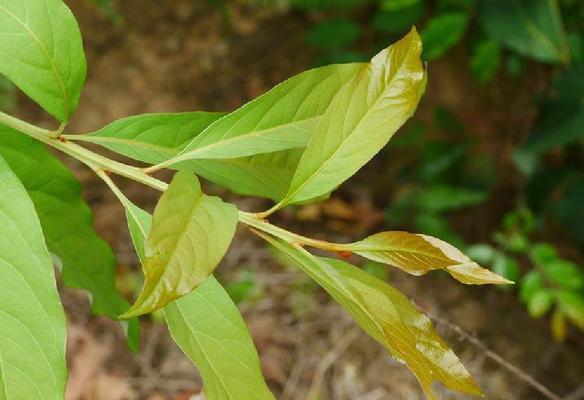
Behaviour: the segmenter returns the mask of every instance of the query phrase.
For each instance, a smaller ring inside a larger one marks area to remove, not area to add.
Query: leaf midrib
[[[50,57],[47,49],[34,33],[23,21],[4,6],[0,3],[0,9],[10,16],[21,25],[24,30],[28,33],[37,44],[47,59],[55,75],[63,93],[65,106],[65,115],[68,119],[69,111],[69,107],[70,101],[68,93],[65,87],[64,82],[52,58]]]

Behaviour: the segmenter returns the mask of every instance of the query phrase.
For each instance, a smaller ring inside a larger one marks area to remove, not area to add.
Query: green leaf
[[[202,285],[189,294],[167,305],[164,309],[167,323],[174,340],[201,372],[205,394],[208,400],[274,399],[263,378],[257,353],[242,316],[225,290],[214,277],[210,276]],[[152,216],[123,197],[123,202],[126,209],[129,227],[134,245],[141,260],[144,259],[143,249],[146,237],[151,228]]]
[[[427,397],[432,400],[437,399],[432,389],[432,382],[439,381],[448,388],[465,393],[480,395],[481,391],[475,384],[470,375],[453,352],[435,332],[429,319],[419,312],[404,295],[384,282],[343,261],[314,257],[300,246],[296,247],[269,236],[260,234],[269,242],[307,273],[350,313],[360,327],[384,347],[396,358],[404,362],[414,374],[420,383]]]
[[[301,73],[276,86],[268,92],[212,124],[190,142],[174,162],[196,159],[212,159],[233,158],[271,152],[293,148],[302,148],[306,146],[316,126],[332,99],[343,85],[357,74],[362,68],[362,64],[341,64],[318,68]]]
[[[24,188],[2,157],[0,157],[0,349],[0,396],[3,400],[14,399],[37,399],[56,400],[64,398],[67,374],[65,356],[66,334],[66,320],[57,290],[51,258],[45,245],[40,224],[35,212],[34,207]]]
[[[92,310],[95,314],[108,316],[115,319],[130,306],[115,288],[115,273],[116,263],[114,254],[108,244],[94,232],[92,212],[83,200],[81,185],[67,167],[51,154],[42,144],[0,124],[0,155],[4,157],[26,188],[34,204],[40,220],[49,250],[62,261],[61,279],[66,286],[86,291],[90,297]],[[127,331],[129,348],[137,350],[140,336],[138,321],[134,319],[128,322],[122,320],[122,325]]]
[[[421,33],[424,50],[423,57],[428,60],[433,60],[440,57],[458,43],[461,39],[466,29],[468,21],[468,15],[463,12],[445,12],[437,15],[432,18],[424,28]]]
[[[465,252],[470,258],[474,260],[478,263],[487,264],[492,262],[498,253],[496,249],[490,245],[483,243],[479,243],[466,248]]]
[[[529,313],[533,318],[537,318],[541,317],[547,313],[551,309],[554,300],[552,292],[548,290],[544,289],[540,289],[533,294],[530,298],[528,304],[528,309]]]
[[[226,114],[220,113],[192,112],[188,113],[138,115],[116,121],[98,131],[85,135],[76,135],[74,140],[95,143],[123,155],[146,163],[157,164],[176,156],[192,139],[198,135],[213,122]],[[276,152],[236,158],[200,160],[189,160],[180,164],[180,169],[191,171],[231,190],[239,194],[265,197],[278,201],[285,195],[304,149],[291,149]]]
[[[174,340],[201,372],[206,398],[210,400],[227,400],[252,399],[265,400],[274,399],[263,378],[257,353],[242,316],[221,285],[212,275],[198,288],[190,294],[166,306],[164,310],[169,329]]]
[[[563,259],[559,259],[552,262],[541,265],[542,268],[546,276],[554,283],[563,287],[577,290],[584,288],[584,274],[578,266],[571,262]]]
[[[479,9],[477,13],[487,33],[494,39],[506,46],[522,54],[544,62],[567,62],[570,57],[570,52],[563,26],[562,18],[556,0],[479,0]]]
[[[544,288],[543,281],[540,274],[535,270],[533,270],[524,275],[520,283],[520,291],[519,296],[521,301],[528,304],[537,292]]]
[[[557,297],[559,306],[568,319],[580,329],[584,331],[584,294],[573,291],[561,291],[557,293]]]
[[[373,235],[361,241],[346,245],[346,249],[371,260],[387,264],[401,269],[413,275],[422,275],[432,270],[443,269],[456,279],[465,284],[502,284],[511,282],[492,272],[481,267],[457,249],[445,242],[430,236],[397,231],[388,231]]]
[[[420,58],[421,42],[416,30],[412,29],[404,38],[381,52],[372,59],[371,63],[360,66],[358,74],[341,89],[335,97],[319,122],[300,162],[288,193],[281,203],[285,204],[296,203],[317,197],[332,190],[355,173],[379,151],[414,112],[425,86],[425,73]]]
[[[187,112],[183,113],[166,113],[137,115],[115,121],[101,129],[86,135],[77,135],[74,139],[98,144],[118,153],[137,160],[153,164],[163,162],[174,156],[189,142],[198,135],[212,123],[222,117],[226,113],[201,112]]]
[[[471,65],[471,70],[475,78],[481,83],[486,83],[491,80],[501,65],[502,51],[500,45],[496,41],[489,39],[480,40],[475,46],[474,44],[470,61]]]
[[[360,28],[357,24],[350,20],[340,20],[330,20],[316,24],[308,33],[307,38],[307,42],[313,46],[331,50],[342,48],[354,44],[360,36]]]
[[[151,312],[163,307],[168,303],[189,293],[205,281],[223,257],[229,246],[234,235],[238,219],[237,208],[216,197],[207,196],[202,192],[197,177],[189,172],[177,172],[168,189],[162,196],[155,210],[151,230],[145,244],[143,268],[145,279],[144,287],[134,305],[121,318],[126,318]]]
[[[515,259],[502,253],[498,253],[495,257],[492,268],[494,272],[502,277],[511,281],[515,281],[519,279],[520,275],[520,270],[519,265]]]
[[[67,122],[77,106],[86,75],[86,63],[80,31],[74,16],[62,0],[0,0],[0,42],[0,72],[11,80],[24,92],[48,112],[62,122]]]

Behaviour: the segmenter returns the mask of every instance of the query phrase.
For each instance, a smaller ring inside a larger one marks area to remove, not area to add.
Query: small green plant
[[[495,246],[483,243],[473,245],[467,249],[467,253],[478,262],[491,264],[495,272],[508,279],[519,282],[519,299],[526,305],[530,315],[538,319],[553,310],[550,327],[556,340],[563,341],[567,333],[567,320],[584,332],[584,273],[576,264],[559,256],[558,252],[552,244],[544,242],[533,242],[530,238],[536,230],[536,221],[528,208],[522,207],[517,210],[509,213],[504,217],[502,227],[494,236]],[[529,267],[522,273],[520,266],[523,262]]]
[[[342,244],[312,239],[271,224],[266,218],[287,205],[315,201],[330,193],[369,161],[414,112],[425,88],[426,75],[421,58],[421,40],[415,29],[365,63],[325,66],[296,75],[232,113],[199,112],[139,115],[118,120],[92,134],[65,134],[67,123],[76,109],[86,77],[86,65],[81,36],[73,14],[61,0],[0,0],[0,72],[61,123],[57,129],[47,131],[0,111],[0,336],[0,386],[5,399],[63,399],[66,382],[65,348],[66,322],[55,284],[53,261],[60,268],[63,284],[89,292],[93,312],[122,321],[131,349],[138,349],[138,316],[162,310],[174,340],[200,370],[207,399],[274,399],[262,376],[257,353],[240,313],[213,273],[229,247],[239,223],[272,244],[281,256],[308,274],[354,317],[355,322],[414,373],[428,398],[435,399],[431,384],[436,380],[453,390],[477,395],[482,393],[453,352],[435,332],[429,319],[418,311],[405,296],[380,279],[340,259],[316,257],[306,249],[315,248],[343,255],[350,253],[418,275],[440,268],[465,284],[502,284],[510,282],[473,262],[453,246],[430,236],[394,231],[379,233],[354,243]],[[89,167],[108,185],[125,209],[128,225],[146,280],[132,307],[117,291],[114,283],[115,257],[108,245],[93,232],[91,212],[81,197],[81,187],[70,172],[45,146],[61,151]],[[202,191],[197,174],[239,193],[274,199],[275,205],[267,211],[252,214]],[[111,177],[116,174],[163,192],[152,216],[127,199]],[[147,169],[115,161],[78,144],[91,142],[150,165]],[[165,167],[178,170],[169,185],[150,174]]]

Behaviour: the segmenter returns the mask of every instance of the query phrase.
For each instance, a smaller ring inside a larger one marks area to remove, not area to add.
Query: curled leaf
[[[413,275],[422,275],[432,270],[443,269],[459,281],[466,284],[507,284],[512,282],[480,266],[452,245],[431,236],[398,231],[388,231],[373,235],[361,241],[346,246],[347,249],[369,259],[399,268]]]

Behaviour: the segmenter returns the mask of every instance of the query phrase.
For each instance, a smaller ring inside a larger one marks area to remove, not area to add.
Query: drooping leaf
[[[506,46],[522,54],[544,62],[567,62],[570,57],[570,52],[563,26],[562,19],[557,2],[553,0],[480,0],[478,4],[479,8],[477,14],[481,20],[484,28],[491,37]]]
[[[468,15],[463,12],[445,12],[432,17],[421,33],[424,50],[424,58],[428,60],[433,60],[440,57],[458,43],[461,39],[466,29],[468,21]]]
[[[293,148],[302,148],[306,146],[320,118],[339,89],[362,68],[362,64],[342,64],[321,67],[298,74],[278,85],[268,92],[215,122],[188,144],[175,162],[196,159],[214,159],[233,158],[271,152]]]
[[[223,288],[214,277],[210,276],[201,286],[191,293],[167,305],[164,309],[167,322],[173,339],[198,368],[202,376],[206,398],[210,400],[229,400],[250,399],[267,400],[274,399],[263,378],[257,353],[244,321],[237,308]]]
[[[374,57],[371,62],[360,67],[359,73],[338,92],[316,127],[311,140],[300,162],[288,193],[281,204],[295,203],[310,199],[331,191],[357,171],[379,151],[415,110],[425,85],[425,74],[420,58],[421,40],[413,28],[409,34]]]
[[[528,309],[529,313],[533,318],[537,318],[541,317],[547,313],[551,308],[554,300],[553,295],[551,291],[547,289],[542,289],[535,292],[528,302]]]
[[[584,295],[580,292],[563,290],[559,292],[558,291],[557,296],[559,307],[569,320],[581,330],[584,331]]]
[[[126,318],[143,314],[162,308],[168,303],[189,293],[207,279],[223,257],[229,246],[234,235],[238,219],[237,208],[217,198],[205,195],[201,190],[197,177],[190,172],[177,172],[168,189],[162,196],[154,212],[152,227],[144,247],[144,256],[143,269],[145,277],[144,287],[134,305],[121,317]]]
[[[349,264],[342,261],[315,257],[300,247],[296,247],[269,236],[260,234],[307,273],[350,313],[360,327],[384,347],[397,359],[405,363],[419,381],[427,397],[433,400],[437,399],[432,389],[433,381],[439,381],[449,389],[480,396],[481,392],[455,354],[435,332],[429,319],[418,311],[404,295],[384,282]]]
[[[35,212],[34,207],[24,187],[0,155],[0,345],[0,399],[37,399],[56,400],[63,399],[67,375],[65,357],[66,331],[66,322],[64,313],[56,286],[52,261],[45,244],[40,224]]]
[[[391,265],[414,275],[422,275],[432,270],[443,269],[456,279],[465,284],[502,284],[511,282],[492,272],[481,267],[457,249],[446,242],[430,236],[397,231],[388,231],[373,235],[361,241],[345,246],[347,251],[352,251],[371,260]]]
[[[86,75],[86,63],[81,36],[77,23],[72,13],[62,0],[0,0],[0,73],[6,76],[24,92],[48,112],[62,122],[66,122],[75,110],[77,106]]]
[[[4,157],[26,188],[33,202],[40,220],[49,250],[62,261],[61,279],[66,286],[86,291],[90,297],[92,310],[95,314],[108,316],[115,319],[130,306],[115,288],[115,256],[108,244],[94,232],[92,212],[83,200],[81,185],[69,170],[40,143],[0,124],[0,155]],[[127,325],[128,344],[133,350],[137,350],[140,338],[138,320],[122,321],[125,330]]]
[[[174,340],[199,370],[202,376],[205,395],[208,400],[249,399],[267,400],[274,399],[263,378],[257,353],[244,321],[237,308],[223,287],[214,277],[210,276],[202,285],[189,294],[167,305],[164,309],[167,323]],[[124,199],[129,228],[136,250],[141,260],[144,259],[143,249],[146,237],[151,228],[152,217],[145,211]]]

